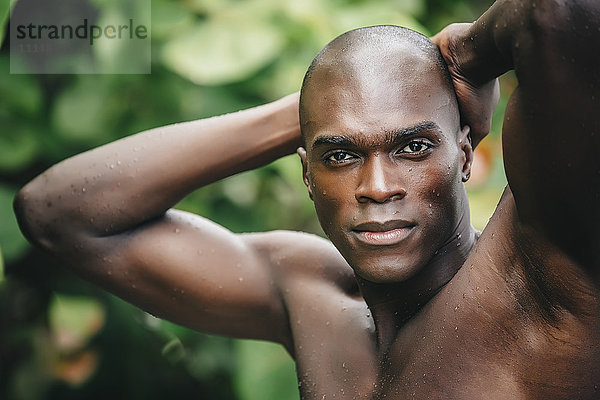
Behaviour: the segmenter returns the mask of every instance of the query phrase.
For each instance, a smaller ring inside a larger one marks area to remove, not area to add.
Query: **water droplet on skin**
[[[433,207],[432,206],[432,203],[429,203],[429,208]]]
[[[243,277],[240,277],[238,278],[239,282],[243,282]]]
[[[178,229],[177,227],[174,231],[175,233],[179,233],[180,231],[179,227]]]
[[[82,188],[82,192],[86,192],[87,189],[84,187]]]
[[[223,286],[221,285],[218,286],[219,289],[223,289]]]

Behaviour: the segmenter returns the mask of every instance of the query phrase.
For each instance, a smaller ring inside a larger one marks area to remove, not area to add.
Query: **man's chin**
[[[421,263],[408,262],[404,260],[400,260],[396,259],[392,260],[386,260],[379,258],[376,263],[371,262],[363,263],[354,263],[353,268],[357,276],[366,281],[376,284],[391,284],[405,282],[414,277],[422,268]]]

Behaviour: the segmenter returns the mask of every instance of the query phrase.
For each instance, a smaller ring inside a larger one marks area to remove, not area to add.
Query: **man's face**
[[[305,89],[303,128],[305,133],[306,153],[300,150],[305,172],[304,177],[324,231],[360,277],[370,281],[383,283],[399,282],[411,278],[432,259],[436,251],[451,239],[464,210],[462,178],[469,172],[471,156],[467,141],[467,130],[460,130],[453,94],[448,91],[437,74],[415,74],[413,65],[401,79],[386,79],[376,72],[356,79],[356,74],[341,74],[337,71],[318,71]]]

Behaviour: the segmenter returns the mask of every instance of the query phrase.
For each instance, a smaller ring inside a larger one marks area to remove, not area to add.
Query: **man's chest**
[[[530,323],[511,305],[488,301],[487,297],[501,298],[507,288],[474,279],[472,288],[464,287],[456,288],[457,282],[453,282],[397,333],[396,339],[386,351],[377,347],[375,326],[369,310],[363,301],[342,296],[332,301],[313,302],[310,306],[293,310],[290,315],[295,341],[295,352],[300,390],[303,399],[471,399],[476,398],[497,399],[572,398],[573,393],[579,393],[580,398],[594,398],[595,380],[600,384],[600,376],[591,370],[600,360],[599,341],[593,340],[594,330],[575,321],[562,321],[560,329],[545,327]]]
[[[296,357],[299,386],[303,399],[433,399],[468,399],[479,398],[494,399],[525,398],[517,381],[518,374],[515,368],[503,358],[484,350],[479,342],[486,342],[480,337],[467,337],[467,328],[460,333],[454,320],[448,321],[451,325],[438,327],[443,330],[427,330],[418,335],[404,335],[393,344],[388,351],[383,353],[378,350],[371,330],[348,326],[332,329],[317,340],[315,329],[302,335],[311,339],[298,341]]]

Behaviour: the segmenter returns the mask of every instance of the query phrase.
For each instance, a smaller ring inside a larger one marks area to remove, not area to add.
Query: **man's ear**
[[[467,182],[471,175],[471,169],[473,161],[473,150],[472,141],[470,133],[470,125],[464,125],[461,130],[459,134],[459,145],[461,152],[462,174],[462,181]]]
[[[308,174],[307,159],[307,155],[306,151],[304,147],[300,147],[297,149],[297,153],[300,157],[302,165],[302,169],[303,179],[304,182],[307,187],[309,196],[311,200],[313,199],[313,195],[311,187],[310,180]]]

